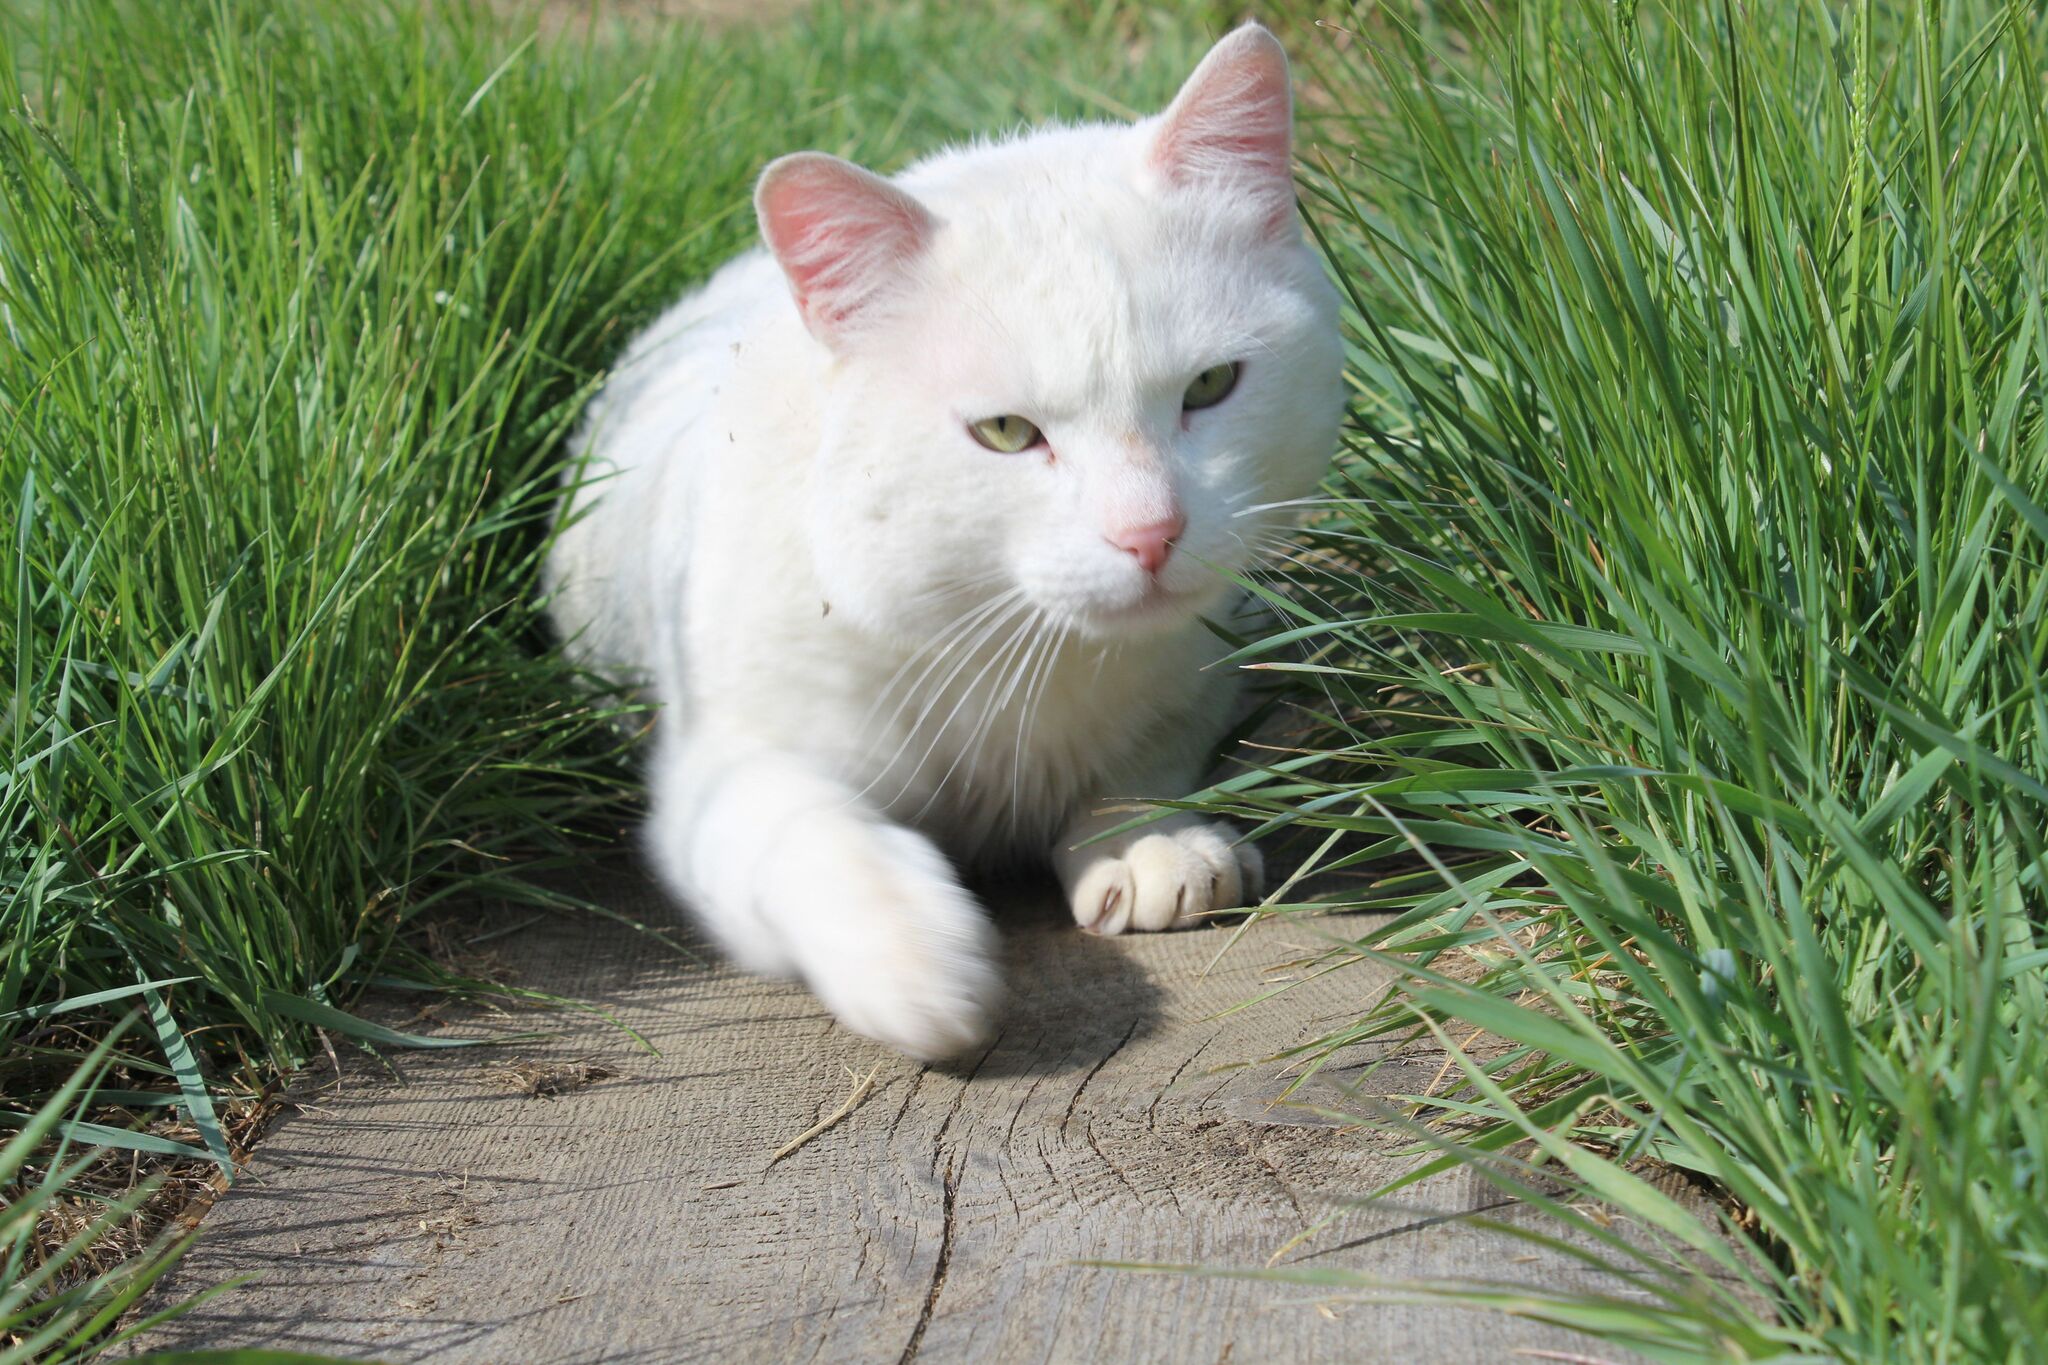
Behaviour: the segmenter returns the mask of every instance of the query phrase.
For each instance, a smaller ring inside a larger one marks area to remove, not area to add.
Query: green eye
[[[976,441],[986,448],[999,453],[1017,453],[1039,442],[1041,435],[1037,427],[1022,417],[1011,414],[987,418],[970,424],[969,431]]]
[[[1232,391],[1239,376],[1240,366],[1235,361],[1209,367],[1196,376],[1184,393],[1183,410],[1188,411],[1211,407],[1222,401]]]

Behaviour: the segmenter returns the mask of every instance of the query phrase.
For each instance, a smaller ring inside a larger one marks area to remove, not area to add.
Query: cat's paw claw
[[[1212,824],[1191,824],[1161,832],[1141,832],[1117,853],[1106,852],[1083,869],[1070,888],[1070,906],[1081,928],[1099,935],[1157,931],[1193,923],[1214,912],[1239,908],[1259,894],[1264,866],[1255,847],[1233,843],[1228,827]]]

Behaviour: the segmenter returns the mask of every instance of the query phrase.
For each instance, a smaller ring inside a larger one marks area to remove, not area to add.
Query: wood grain
[[[1000,1037],[984,1054],[954,1069],[921,1068],[841,1031],[802,990],[687,963],[642,935],[597,917],[553,916],[492,943],[524,984],[600,1005],[650,1040],[657,1056],[590,1014],[521,1014],[498,1025],[554,1030],[547,1041],[394,1058],[399,1074],[361,1063],[270,1134],[168,1288],[173,1296],[251,1272],[257,1277],[155,1335],[150,1347],[272,1345],[405,1361],[1131,1361],[1500,1360],[1527,1348],[1618,1358],[1619,1352],[1518,1320],[1420,1306],[1317,1300],[1314,1291],[1237,1279],[1092,1268],[1081,1260],[1259,1267],[1325,1214],[1336,1216],[1280,1263],[1341,1266],[1393,1279],[1467,1276],[1549,1284],[1589,1282],[1580,1266],[1466,1221],[1527,1217],[1469,1175],[1449,1174],[1375,1208],[1343,1206],[1403,1167],[1391,1145],[1271,1100],[1285,1081],[1271,1055],[1357,1013],[1380,984],[1362,968],[1306,983],[1248,1010],[1230,1012],[1315,937],[1305,922],[1257,925],[1212,968],[1224,930],[1100,941],[1062,924],[1041,891],[1007,907],[1005,939],[1013,996]],[[770,1168],[769,1155],[845,1101],[853,1075],[881,1065],[870,1094],[850,1115]],[[538,1098],[511,1064],[546,1067],[573,1061],[618,1073]],[[602,882],[603,898],[628,915],[667,918],[655,892],[628,866]]]

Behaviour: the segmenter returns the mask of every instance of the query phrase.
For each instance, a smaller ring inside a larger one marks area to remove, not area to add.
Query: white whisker
[[[1063,623],[1057,627],[1057,635],[1048,635],[1049,644],[1042,661],[1026,690],[1025,700],[1017,731],[1015,757],[1013,763],[1013,795],[1011,811],[1014,825],[1016,813],[1021,807],[1021,777],[1027,738],[1039,706],[1050,689],[1054,673],[1053,662],[1065,648],[1071,627]]]
[[[944,773],[932,787],[932,792],[911,819],[922,819],[961,765],[961,760],[977,750],[1001,703],[1008,701],[1009,692],[1001,692],[1001,700],[997,700],[997,690],[1001,690],[1001,680],[1010,675],[1010,660],[1022,661],[1028,652],[1028,641],[1035,640],[1041,613],[1033,607],[1030,613],[1010,634],[1010,639],[993,654],[961,694],[961,702],[956,702],[953,709],[955,715],[991,673],[997,675],[994,688],[989,688],[989,699],[983,705],[965,742],[956,750]],[[949,713],[939,730],[943,736],[953,720]],[[969,778],[973,778],[973,767],[969,767]],[[934,737],[935,746],[939,737]]]
[[[1233,519],[1261,513],[1322,506],[1338,505],[1347,500],[1327,497],[1310,496],[1300,498],[1248,505],[1229,514]]]
[[[862,791],[863,796],[891,771],[923,732],[924,723],[942,702],[953,684],[996,635],[1022,613],[1034,610],[1028,602],[1018,601],[980,629],[975,640],[931,695],[931,699],[910,728],[903,744],[884,769]],[[975,688],[1011,645],[1007,643],[987,658],[936,729],[911,771],[899,786],[895,795],[884,805],[892,805],[906,797],[962,708],[973,695]]]
[[[1021,587],[1009,591],[969,609],[909,656],[878,693],[861,722],[860,731],[867,734],[877,713],[901,680],[919,660],[929,654],[930,658],[882,729],[886,732],[893,729],[923,683],[953,650],[968,637],[983,620],[1006,604],[1022,596]]]

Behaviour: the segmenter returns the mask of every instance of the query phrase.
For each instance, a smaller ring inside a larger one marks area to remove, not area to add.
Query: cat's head
[[[1286,55],[1268,31],[1248,24],[1216,44],[1165,112],[1132,125],[1059,127],[940,154],[890,181],[815,152],[782,158],[764,171],[755,196],[764,236],[786,275],[807,328],[832,353],[810,520],[818,566],[832,601],[872,627],[909,636],[936,631],[997,596],[1092,638],[1112,638],[1184,623],[1230,591],[1220,569],[1243,569],[1283,515],[1270,507],[1310,493],[1333,448],[1343,403],[1337,298],[1296,219],[1290,169],[1292,116]]]

